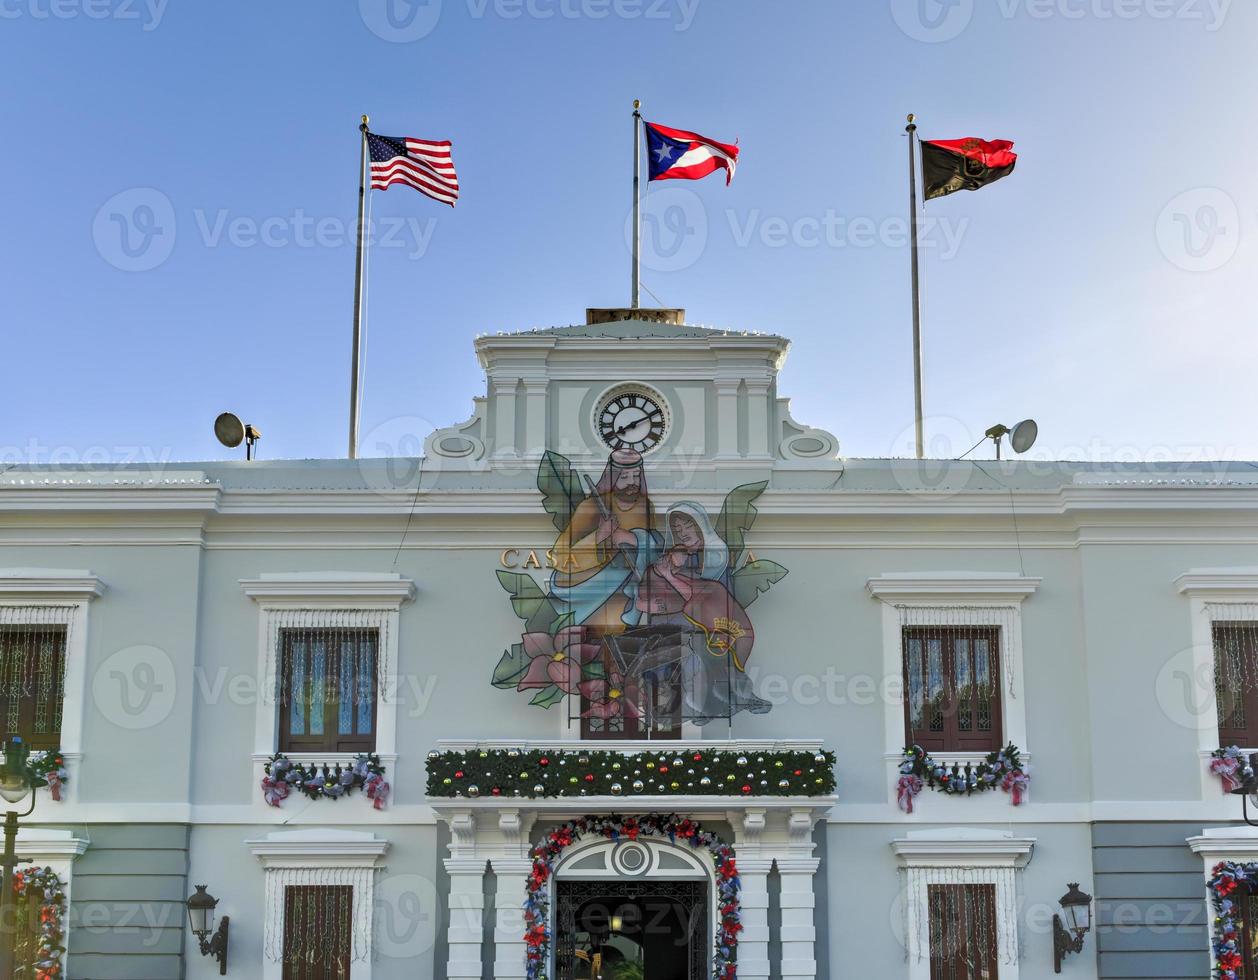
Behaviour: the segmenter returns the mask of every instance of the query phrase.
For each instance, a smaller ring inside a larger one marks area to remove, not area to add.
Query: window
[[[21,736],[33,750],[60,748],[65,669],[66,627],[52,625],[26,625],[0,628],[0,716],[4,737]]]
[[[983,626],[941,626],[937,627],[903,627],[902,635],[906,692],[906,744],[916,744],[929,751],[989,752],[1002,746],[999,628]]]
[[[280,631],[280,752],[370,752],[375,749],[378,630],[349,628],[345,629],[287,629]]]
[[[349,980],[352,954],[353,887],[348,885],[303,885],[285,887],[284,895],[283,980]]]
[[[594,696],[583,692],[579,700],[581,715],[581,737],[585,739],[614,740],[649,739],[656,740],[681,739],[682,732],[680,668],[676,665],[661,667],[647,673],[639,679],[624,678],[605,645],[601,651],[605,680],[593,692]]]
[[[1221,621],[1212,623],[1212,639],[1215,665],[1214,674],[1217,698],[1220,742],[1224,745],[1236,745],[1249,748],[1258,747],[1258,622],[1235,622]]]
[[[996,886],[992,884],[930,884],[928,888],[930,971],[931,980],[998,980],[997,956],[998,938],[996,916]]]

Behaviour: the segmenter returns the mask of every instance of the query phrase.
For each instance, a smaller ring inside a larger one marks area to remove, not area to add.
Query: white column
[[[532,868],[532,862],[524,858],[492,857],[490,863],[496,877],[494,942],[495,946],[494,974],[495,980],[512,980],[526,975],[526,955],[524,907],[527,880]]]
[[[480,979],[482,975],[482,950],[484,927],[484,886],[485,858],[446,858],[444,864],[450,880],[449,901],[450,919],[448,934],[448,957],[446,975],[451,980],[462,978]]]
[[[777,858],[781,887],[780,896],[781,918],[781,976],[815,978],[817,974],[815,955],[816,930],[814,920],[815,901],[814,878],[819,866],[819,859],[798,857]]]
[[[769,944],[770,934],[768,917],[769,907],[768,878],[773,862],[767,858],[745,858],[739,855],[736,859],[741,887],[740,896],[742,932],[739,937],[737,960],[739,978],[765,978],[770,976]]]

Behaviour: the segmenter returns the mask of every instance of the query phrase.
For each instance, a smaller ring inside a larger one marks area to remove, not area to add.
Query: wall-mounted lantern
[[[196,892],[187,899],[186,903],[191,930],[198,941],[201,955],[214,957],[220,965],[220,975],[227,974],[227,960],[229,917],[223,916],[216,931],[214,927],[214,911],[217,905],[217,899],[207,893],[205,885],[196,885]]]
[[[1067,893],[1060,900],[1062,915],[1054,915],[1054,939],[1055,973],[1061,973],[1062,960],[1067,953],[1080,953],[1083,948],[1084,937],[1091,927],[1091,896],[1079,890],[1078,883],[1069,883]]]

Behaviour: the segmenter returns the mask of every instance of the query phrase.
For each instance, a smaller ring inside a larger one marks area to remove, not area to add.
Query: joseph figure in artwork
[[[551,595],[561,614],[572,614],[572,626],[584,626],[596,635],[616,635],[639,624],[643,614],[635,604],[638,586],[653,556],[656,542],[652,529],[653,516],[641,454],[628,448],[614,451],[592,493],[577,505],[569,522],[558,537],[553,549],[555,570],[551,582]]]

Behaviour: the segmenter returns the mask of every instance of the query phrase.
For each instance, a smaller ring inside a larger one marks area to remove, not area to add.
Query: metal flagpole
[[[362,137],[360,160],[360,180],[358,214],[356,266],[354,297],[348,449],[348,458],[353,459],[357,457],[361,397],[360,386],[360,371],[362,347],[361,321],[365,252],[365,212],[369,150],[367,141],[369,117],[363,114],[360,126]]]
[[[640,245],[641,233],[640,210],[640,168],[641,140],[640,125],[641,121],[640,100],[635,99],[633,118],[634,149],[633,180],[633,218],[631,309],[638,309],[640,304]]]
[[[914,114],[909,114],[906,130],[909,139],[911,257],[913,346],[915,412],[914,416],[916,457],[921,460],[924,456],[922,376],[919,259],[916,172],[915,143],[916,124]]]

